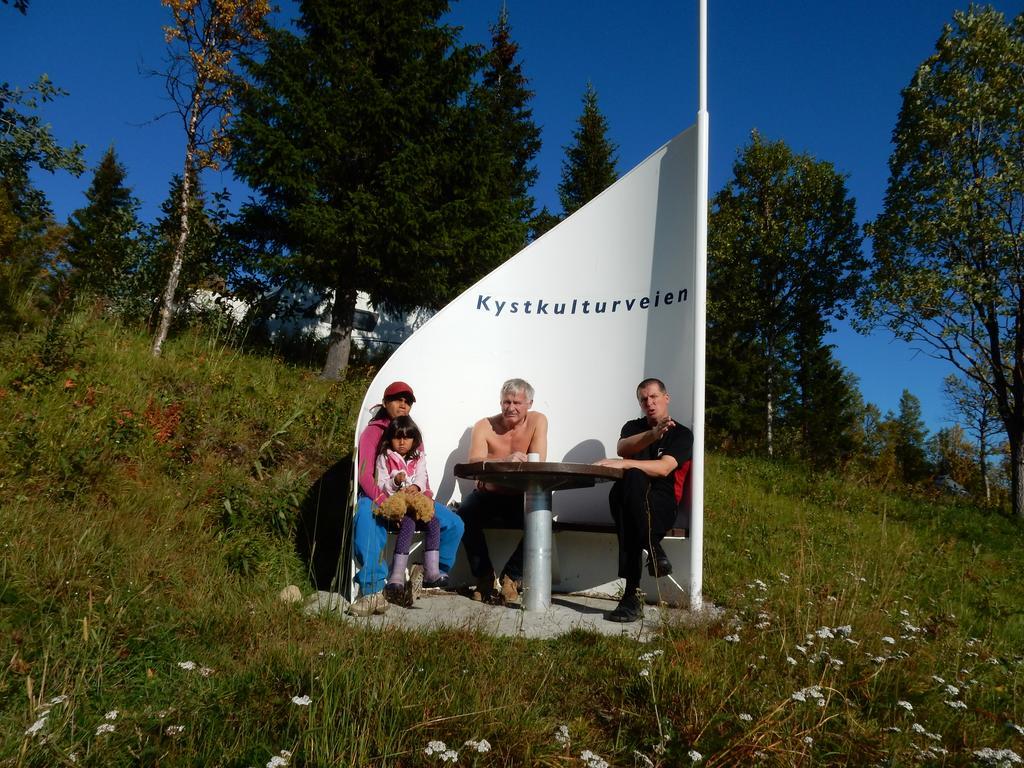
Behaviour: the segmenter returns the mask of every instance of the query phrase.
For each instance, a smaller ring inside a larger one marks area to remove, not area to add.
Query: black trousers
[[[474,489],[461,503],[458,512],[465,525],[462,540],[472,574],[477,577],[484,577],[494,572],[483,528],[488,525],[523,529],[524,522],[523,494],[506,494]],[[521,538],[519,544],[500,573],[520,582],[523,575],[523,542]]]
[[[627,580],[629,585],[638,585],[642,574],[644,549],[649,551],[654,544],[660,541],[675,522],[677,506],[671,490],[661,491],[652,489],[650,478],[640,469],[626,469],[622,479],[614,483],[609,495],[611,514],[616,525],[618,541],[618,576]]]

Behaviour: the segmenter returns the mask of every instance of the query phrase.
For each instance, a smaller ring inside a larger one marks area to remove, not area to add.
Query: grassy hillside
[[[458,765],[815,765],[996,764],[1024,751],[1024,536],[1019,526],[999,515],[940,500],[906,499],[764,461],[708,457],[704,593],[725,609],[722,619],[696,629],[670,627],[650,646],[580,632],[552,642],[489,638],[470,630],[418,635],[369,631],[331,617],[310,618],[276,596],[290,582],[311,590],[306,561],[295,552],[295,528],[310,499],[321,499],[319,525],[332,527],[330,482],[316,482],[348,451],[365,375],[332,386],[305,370],[241,353],[211,334],[187,333],[171,341],[159,362],[149,358],[147,337],[79,313],[18,336],[0,335],[0,765],[426,766],[444,763],[453,754],[429,747],[435,740],[458,752]]]

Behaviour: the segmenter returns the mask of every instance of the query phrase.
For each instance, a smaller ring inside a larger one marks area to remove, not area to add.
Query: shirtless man
[[[501,413],[478,420],[472,430],[468,461],[527,461],[528,453],[538,453],[541,461],[546,460],[547,442],[547,420],[544,414],[530,411],[534,395],[533,386],[521,379],[510,379],[502,385],[500,396]],[[478,583],[472,598],[490,602],[497,600],[494,568],[491,562],[483,529],[485,523],[496,520],[523,528],[523,493],[491,484],[478,483],[477,488],[464,499],[458,511],[465,524],[463,542],[471,570]],[[523,545],[522,539],[501,572],[501,602],[517,601],[523,570]]]

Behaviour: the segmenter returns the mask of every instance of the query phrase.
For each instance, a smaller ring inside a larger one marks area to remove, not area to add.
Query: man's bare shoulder
[[[483,417],[476,421],[473,427],[473,433],[478,434],[491,434],[495,433],[495,426],[500,423],[501,416],[500,415]]]
[[[533,428],[542,425],[546,425],[548,420],[545,414],[535,411],[530,411],[527,415],[527,424]]]

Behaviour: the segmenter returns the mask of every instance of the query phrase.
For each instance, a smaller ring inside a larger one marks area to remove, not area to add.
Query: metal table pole
[[[550,607],[551,603],[552,531],[552,491],[548,489],[539,481],[530,481],[524,496],[524,580],[523,609],[527,611],[543,611]]]

